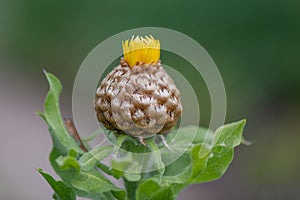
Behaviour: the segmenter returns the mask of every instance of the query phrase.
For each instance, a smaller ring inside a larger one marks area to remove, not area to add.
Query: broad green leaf
[[[191,174],[191,160],[188,156],[184,155],[183,155],[173,163],[171,165],[167,166],[164,175],[164,179],[169,182],[172,183],[185,183],[189,178]]]
[[[202,171],[206,164],[205,159],[200,159],[199,156],[200,148],[204,154],[208,154],[211,149],[203,149],[201,145],[210,146],[213,140],[213,135],[214,135],[212,131],[201,127],[191,126],[186,127],[182,127],[177,131],[173,131],[178,133],[177,140],[173,144],[174,147],[183,146],[185,145],[186,152],[181,155],[177,160],[166,167],[166,170],[164,175],[164,179],[172,183],[183,184],[187,183],[191,179],[195,179],[201,171]],[[163,154],[163,159],[167,158],[173,155]],[[189,141],[191,145],[186,145]],[[187,137],[192,137],[192,141],[190,138]],[[172,154],[173,152],[169,152]]]
[[[55,199],[60,200],[76,200],[76,195],[71,186],[68,184],[62,181],[56,181],[53,177],[46,173],[41,170],[43,169],[37,169],[40,174],[42,175],[52,188],[54,190],[55,194],[53,195]]]
[[[203,145],[197,145],[195,146],[194,146],[190,153],[191,161],[192,159],[191,168],[191,172],[190,176],[186,182],[195,182],[195,180],[202,172],[206,167],[207,162],[209,155],[209,154],[203,157],[202,155],[201,159],[199,156],[200,152],[203,148]]]
[[[48,124],[45,114],[41,112],[36,112],[36,114],[40,116],[48,125],[48,130],[50,134],[52,140],[53,146],[54,147],[56,148],[61,155],[66,155],[66,154],[68,151],[68,149],[62,144],[58,138],[56,133],[52,127]]]
[[[193,144],[201,144],[203,143],[212,144],[214,139],[214,132],[212,130],[202,127],[198,127],[196,136],[195,137],[193,141]]]
[[[174,196],[173,189],[171,185],[167,183],[159,182],[155,179],[147,179],[147,180],[141,183],[138,188],[136,192],[136,200],[162,200],[160,199],[167,200],[173,200],[174,198]]]
[[[80,164],[82,170],[87,171],[93,170],[97,163],[98,162],[105,158],[110,154],[112,153],[113,147],[114,146],[102,146],[97,148],[96,148],[91,151],[87,152],[88,153],[83,154],[79,160],[79,164]]]
[[[176,193],[188,185],[194,183],[198,183],[210,181],[220,178],[223,175],[233,159],[234,147],[240,144],[242,139],[242,134],[243,128],[245,124],[245,120],[241,120],[241,121],[225,125],[217,129],[215,133],[208,131],[204,129],[200,129],[195,137],[192,145],[183,156],[188,155],[190,160],[190,164],[187,163],[187,158],[185,159],[181,158],[176,161],[166,168],[166,171],[164,175],[164,180],[174,184],[174,192]],[[184,128],[185,131],[191,128]]]
[[[52,74],[46,72],[45,74],[47,79],[49,83],[50,88],[45,100],[44,107],[44,117],[56,136],[59,141],[65,148],[70,149],[72,148],[77,150],[78,152],[82,152],[82,151],[77,144],[73,139],[68,133],[63,123],[59,107],[59,96],[61,92],[62,88],[60,81]]]
[[[70,183],[71,185],[77,189],[87,192],[96,193],[101,193],[113,190],[120,190],[97,172],[95,171],[85,172],[81,171],[81,173],[73,178]]]
[[[245,124],[244,120],[237,122],[223,126],[218,129],[213,136],[206,134],[205,138],[202,143],[195,144],[190,152],[190,157],[192,161],[190,166],[191,172],[190,176],[186,183],[198,183],[207,181],[211,181],[221,177],[224,173],[228,167],[232,160],[233,156],[233,148],[238,145],[241,141],[243,128]],[[198,138],[203,138],[205,137],[197,135]],[[186,176],[181,176],[181,178],[186,178]],[[209,137],[209,140],[205,139]],[[204,134],[204,132],[201,133]],[[184,184],[184,182],[181,183]]]
[[[58,175],[65,181],[70,181],[78,172],[79,171],[75,169],[77,168],[73,168],[62,170],[60,166],[58,165],[57,160],[58,158],[62,156],[66,156],[71,154],[75,154],[74,152],[72,153],[73,149],[72,149],[68,152],[67,150],[60,142],[57,138],[57,137],[54,131],[50,126],[49,128],[49,132],[52,138],[53,146],[49,157],[50,163],[53,168]]]
[[[88,192],[76,189],[75,187],[74,190],[76,192],[77,196],[86,198],[96,200],[114,200],[114,198],[111,192],[96,193]]]
[[[165,138],[170,148],[174,151],[178,153],[182,153],[188,149],[191,146],[197,132],[198,127],[192,126],[188,126],[186,127],[182,127],[178,129],[173,129],[172,132],[167,135],[166,138]],[[173,154],[175,152],[168,152]],[[169,156],[167,155],[166,157],[168,158]]]
[[[198,183],[216,180],[217,179],[221,177],[225,172],[229,166],[233,158],[233,149],[228,148],[224,147],[215,147],[212,151],[208,157],[205,169],[199,174],[195,180],[193,180],[194,183]],[[221,151],[221,153],[217,153],[216,151]]]
[[[234,148],[241,143],[243,130],[246,122],[245,119],[237,122],[225,125],[219,128],[216,132],[217,141],[214,147],[208,156],[208,160],[205,168],[202,172],[193,182],[198,183],[215,180],[221,177],[229,166],[233,158],[234,152]]]
[[[166,138],[169,142],[174,139],[176,140],[175,143],[177,146],[177,143],[181,142],[183,143],[188,141],[192,141],[193,144],[196,144],[203,143],[206,138],[206,141],[210,141],[213,139],[211,133],[212,135],[213,131],[203,127],[193,126],[191,125],[189,126],[180,127],[179,129],[173,129],[172,132],[167,135]],[[206,134],[210,134],[209,136]],[[175,136],[176,134],[176,138]]]
[[[112,184],[102,175],[98,171],[94,170],[87,172],[80,171],[80,174],[76,169],[76,165],[71,168],[62,170],[60,166],[57,164],[57,160],[60,156],[60,153],[54,147],[50,155],[50,160],[51,164],[55,171],[61,178],[69,183],[73,186],[75,191],[78,196],[85,197],[96,200],[103,199],[103,200],[112,199],[107,196],[112,195],[118,199],[122,199],[122,194],[124,197],[126,192],[116,187]],[[104,188],[98,190],[96,189],[93,190],[88,187],[93,187],[96,183],[97,185]],[[103,192],[102,190],[103,189],[107,192]],[[111,189],[112,190],[108,190],[107,187]]]
[[[95,200],[115,200],[113,199],[121,200],[125,200],[126,198],[126,192],[124,190],[118,189],[101,193],[89,192],[81,190],[74,188],[76,189],[74,189],[77,195],[78,196],[87,198]]]
[[[184,169],[191,165],[191,160],[189,156],[184,154],[184,155],[181,156],[171,164],[170,165],[166,167],[165,171],[164,176],[173,176],[181,173],[185,170]]]
[[[55,192],[52,196],[53,199],[56,200],[62,200]]]
[[[240,120],[240,121],[228,124],[225,125],[217,129],[216,133],[216,138],[217,140],[216,145],[220,145],[228,147],[235,147],[239,145],[241,143],[242,139],[243,130],[246,123],[246,120]]]

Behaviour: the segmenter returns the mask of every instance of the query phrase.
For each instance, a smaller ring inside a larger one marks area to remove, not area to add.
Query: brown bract
[[[95,101],[95,108],[98,120],[107,128],[111,130],[116,130],[134,136],[147,137],[156,134],[167,134],[171,128],[175,125],[177,120],[180,116],[182,111],[182,107],[180,99],[180,93],[173,81],[162,67],[160,63],[152,64],[143,64],[138,66],[128,67],[122,59],[120,65],[116,67],[103,79],[96,92]]]

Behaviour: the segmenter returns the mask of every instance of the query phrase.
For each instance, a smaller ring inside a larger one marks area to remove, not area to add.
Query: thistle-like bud
[[[137,36],[138,37],[127,40],[123,43],[124,58],[120,60],[120,64],[116,67],[103,79],[96,92],[95,103],[95,108],[98,120],[107,128],[111,130],[116,130],[133,136],[142,137],[148,137],[157,134],[167,134],[172,127],[174,126],[182,111],[182,107],[180,99],[180,93],[173,81],[160,64],[160,43],[151,36],[145,38]]]

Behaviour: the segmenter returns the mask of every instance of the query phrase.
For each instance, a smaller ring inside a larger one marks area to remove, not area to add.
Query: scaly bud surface
[[[95,108],[98,119],[107,129],[114,130],[138,137],[148,137],[157,134],[167,134],[171,128],[175,125],[182,112],[182,107],[180,99],[180,93],[170,76],[166,72],[161,65],[159,60],[160,50],[160,43],[151,36],[145,38],[137,36],[129,41],[123,42],[124,59],[121,59],[120,64],[111,71],[102,81],[96,91],[95,104]]]

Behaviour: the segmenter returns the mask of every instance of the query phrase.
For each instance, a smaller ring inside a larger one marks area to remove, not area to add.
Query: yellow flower
[[[132,36],[131,40],[126,40],[122,42],[124,57],[124,59],[128,64],[131,67],[138,65],[145,64],[157,63],[159,61],[160,55],[160,44],[159,40],[155,40],[151,34],[148,38],[148,36],[143,37],[137,36],[136,37]]]

